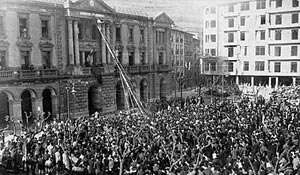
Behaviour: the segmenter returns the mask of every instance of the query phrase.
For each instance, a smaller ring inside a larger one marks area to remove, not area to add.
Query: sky
[[[203,6],[215,5],[216,4],[233,1],[231,0],[103,0],[108,4],[113,7],[123,7],[127,8],[140,9],[146,12],[149,17],[154,17],[163,12],[165,12],[172,18],[175,23],[175,25],[182,29],[186,31],[190,31],[201,32],[201,16],[202,12],[201,10]]]

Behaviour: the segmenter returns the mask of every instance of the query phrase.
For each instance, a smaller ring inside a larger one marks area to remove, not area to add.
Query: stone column
[[[78,35],[79,33],[78,22],[76,19],[74,22],[74,37],[75,51],[75,55],[76,65],[80,65],[80,61],[79,58],[80,60],[79,53],[79,40]]]
[[[52,117],[55,117],[58,112],[58,96],[57,95],[53,95],[51,96],[52,108]]]
[[[84,65],[85,63],[85,52],[82,52],[81,55],[83,63]],[[87,60],[90,61],[91,66],[92,64],[92,58],[91,60]]]
[[[292,85],[295,86],[296,86],[296,77],[292,77]]]
[[[108,24],[106,24],[105,31],[108,42],[111,42],[110,35],[110,25]],[[106,52],[107,56],[106,54],[107,62],[107,64],[110,64],[111,62],[111,55],[109,51],[108,50],[107,48],[107,54]]]
[[[279,83],[279,79],[280,78],[276,77],[275,82],[275,89],[278,89]]]
[[[70,19],[68,19],[68,35],[69,51],[69,63],[70,65],[74,65],[74,51],[73,46],[74,48],[73,41],[73,29],[72,20]]]
[[[236,84],[239,85],[239,76],[236,76]]]
[[[251,85],[253,88],[254,84],[254,76],[251,76]]]
[[[269,77],[269,85],[268,83],[269,88],[272,88],[272,77]]]
[[[106,61],[106,45],[104,40],[102,36],[101,38],[101,42],[102,46],[101,45],[102,49],[101,48],[102,52],[102,63],[104,64],[108,63]],[[103,35],[106,36],[105,27],[107,25],[103,24],[100,24],[102,25],[101,28]]]

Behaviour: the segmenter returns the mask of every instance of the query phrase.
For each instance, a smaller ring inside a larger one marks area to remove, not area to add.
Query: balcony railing
[[[170,69],[169,65],[157,65],[157,70],[160,71],[165,71],[170,70]]]
[[[19,75],[20,79],[30,79],[37,78],[38,77],[38,73],[37,70],[20,70],[19,72],[18,70],[20,77]]]
[[[146,72],[150,71],[150,66],[148,65],[140,65],[140,72]]]
[[[57,76],[57,69],[42,69],[44,70],[40,70],[40,73],[41,77],[53,77]]]
[[[0,70],[0,81],[14,80],[23,79],[30,79],[43,78],[47,78],[56,77],[58,74],[57,69],[44,69],[40,70],[4,70]]]
[[[91,67],[83,67],[82,70],[83,75],[90,75],[91,73]]]
[[[10,80],[14,78],[14,71],[12,70],[3,70],[1,71],[0,72],[0,80]]]

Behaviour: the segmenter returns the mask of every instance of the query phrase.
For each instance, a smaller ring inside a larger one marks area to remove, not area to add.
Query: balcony
[[[140,67],[140,70],[141,73],[145,72],[149,72],[150,70],[150,66],[148,65],[140,65],[139,69]]]
[[[157,65],[157,71],[170,71],[171,69],[169,65]]]
[[[58,76],[57,71],[57,69],[44,69],[40,70],[16,70],[18,71],[10,70],[1,70],[0,73],[0,79],[1,81],[16,80],[32,79],[45,78],[51,78],[56,77]]]
[[[13,70],[1,70],[0,73],[0,80],[5,80],[3,81],[7,80],[11,80],[14,79],[15,75]]]
[[[138,73],[139,71],[139,65],[133,65],[131,66],[126,66],[125,70],[129,73]]]
[[[83,67],[82,70],[82,74],[85,75],[90,75],[91,73],[91,67]]]

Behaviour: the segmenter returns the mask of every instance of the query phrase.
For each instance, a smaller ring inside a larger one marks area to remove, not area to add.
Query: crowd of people
[[[0,154],[2,165],[7,170],[13,169],[23,171],[28,174],[78,174],[101,175],[129,174],[144,175],[162,175],[166,174],[175,175],[223,175],[246,174],[253,175],[300,174],[300,122],[300,105],[289,103],[286,98],[274,95],[270,100],[260,99],[254,101],[244,98],[238,101],[221,101],[211,104],[203,104],[201,97],[192,97],[184,100],[176,99],[158,101],[152,105],[152,113],[146,114],[141,114],[137,112],[123,111],[115,116],[99,116],[98,114],[69,121],[53,121],[44,126],[40,132],[28,132],[23,135],[14,137],[9,143],[3,145]]]

